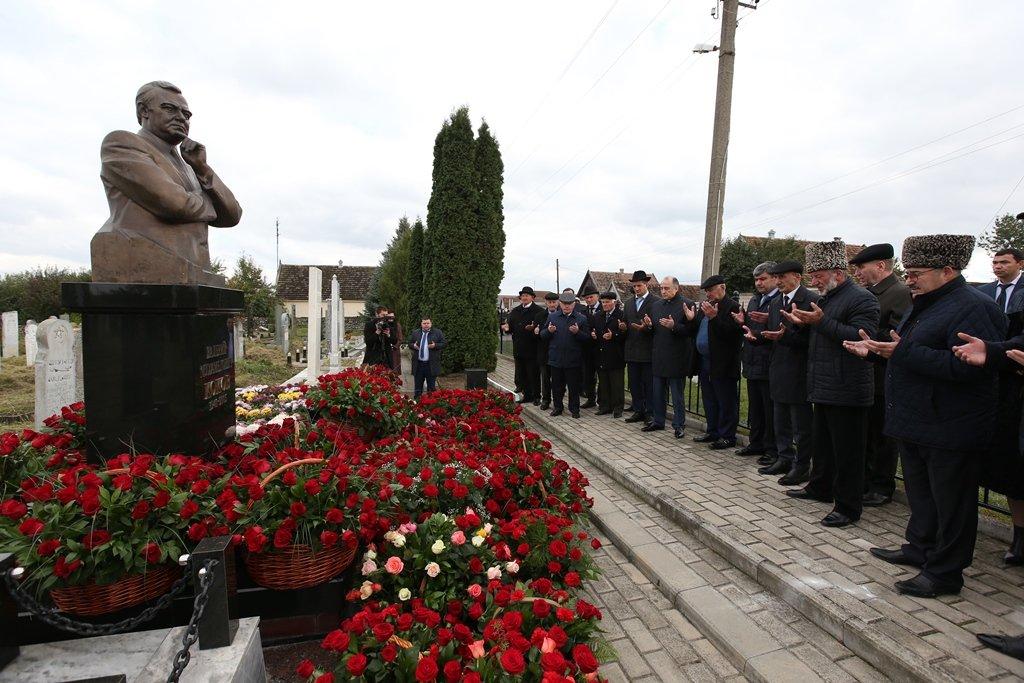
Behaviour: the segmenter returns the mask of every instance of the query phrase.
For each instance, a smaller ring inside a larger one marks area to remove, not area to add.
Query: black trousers
[[[436,390],[436,375],[430,374],[430,370],[429,363],[418,363],[414,375],[414,397],[419,398],[424,392],[424,383],[426,383],[426,390],[428,393]]]
[[[707,421],[707,434],[715,437],[720,440],[735,442],[738,419],[738,380],[731,378],[712,378],[706,372],[702,371],[699,377],[702,400]]]
[[[568,406],[570,413],[578,413],[580,409],[580,398],[582,378],[582,367],[563,367],[550,366],[552,389],[552,400],[554,408],[560,410],[564,409],[564,399],[566,391],[568,391]]]
[[[856,520],[861,517],[864,485],[864,456],[866,437],[867,407],[858,407],[814,404],[813,429],[814,456],[807,490],[819,496],[833,496],[836,510]]]
[[[868,426],[865,461],[865,491],[892,497],[895,490],[895,478],[898,461],[898,448],[895,440],[883,434],[884,425],[885,407],[884,396],[876,396],[874,405],[868,410]]]
[[[583,364],[581,380],[582,384],[581,391],[583,396],[590,400],[596,401],[598,397],[596,389],[597,385],[598,357],[598,353],[597,349],[585,345],[583,351]]]
[[[515,358],[515,381],[519,390],[523,393],[524,400],[531,401],[539,398],[540,386],[540,373],[539,364],[535,356],[528,358]]]
[[[654,384],[651,362],[643,362],[629,361],[627,365],[631,398],[633,411],[643,415],[652,416],[654,403]]]
[[[773,403],[770,396],[769,383],[767,379],[747,379],[748,395],[748,421],[750,432],[749,447],[753,450],[761,450],[771,455],[777,455],[778,451],[775,436]]]
[[[903,551],[908,557],[923,563],[922,573],[934,580],[962,586],[964,569],[972,563],[977,534],[977,498],[979,453],[940,449],[900,440],[899,449],[902,458],[905,489],[911,512],[906,531],[907,543],[903,545]]]
[[[551,367],[545,363],[540,366],[541,396],[542,403],[549,404],[551,401]]]
[[[800,472],[808,471],[812,462],[813,446],[813,409],[811,403],[787,403],[775,402],[773,408],[774,428],[778,457],[785,459],[790,465],[791,469]]]
[[[624,393],[624,368],[606,370],[598,369],[599,391],[599,404],[602,410],[622,411],[625,402]]]

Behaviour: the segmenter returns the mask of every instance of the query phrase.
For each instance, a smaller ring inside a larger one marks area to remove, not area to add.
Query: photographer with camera
[[[386,306],[377,306],[375,310],[375,316],[368,320],[364,328],[364,339],[366,346],[364,358],[364,365],[381,365],[394,370],[393,351],[396,344],[400,342],[397,335],[396,323],[393,315]]]

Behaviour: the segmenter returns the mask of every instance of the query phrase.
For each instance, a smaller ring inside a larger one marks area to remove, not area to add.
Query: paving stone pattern
[[[585,410],[582,419],[552,418],[533,406],[525,406],[525,413],[547,434],[566,437],[574,451],[591,466],[583,469],[596,480],[599,469],[721,555],[728,565],[720,568],[709,562],[702,568],[715,583],[730,565],[739,571],[732,576],[750,579],[782,600],[889,677],[907,680],[995,680],[1024,677],[1024,663],[982,647],[973,634],[992,631],[1013,634],[1024,632],[1024,569],[1002,567],[1003,542],[980,535],[974,564],[968,571],[963,593],[930,601],[897,595],[892,582],[912,574],[874,558],[866,550],[872,546],[895,547],[902,543],[908,508],[897,503],[866,510],[860,523],[844,529],[828,529],[818,524],[831,506],[788,498],[773,477],[759,476],[752,460],[692,443],[692,424],[684,440],[675,440],[670,430],[645,434],[634,426]],[[495,379],[511,387],[512,362],[499,356]]]

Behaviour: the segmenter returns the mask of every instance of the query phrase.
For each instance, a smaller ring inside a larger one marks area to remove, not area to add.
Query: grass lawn
[[[26,367],[24,355],[13,358],[5,359],[0,370],[0,431],[17,431],[34,426],[33,418],[34,408],[34,367]],[[12,420],[13,417],[26,415],[27,418]]]
[[[246,357],[236,362],[236,387],[243,387],[258,384],[265,384],[274,385],[282,383],[296,374],[301,368],[297,366],[288,366],[280,348],[271,340],[262,342],[246,339]]]

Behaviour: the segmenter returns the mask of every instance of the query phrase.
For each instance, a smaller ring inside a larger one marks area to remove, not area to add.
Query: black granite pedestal
[[[201,285],[170,285],[91,283],[62,283],[62,303],[67,309],[83,314],[83,367],[85,386],[86,433],[91,456],[107,457],[126,452],[208,454],[226,442],[235,423],[235,371],[233,319],[244,308],[242,291]]]

